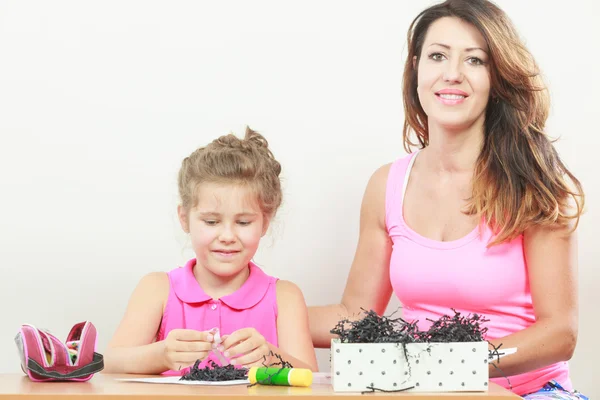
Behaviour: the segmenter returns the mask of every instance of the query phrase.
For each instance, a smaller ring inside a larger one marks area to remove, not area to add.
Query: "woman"
[[[527,398],[574,398],[567,363],[575,349],[578,328],[576,227],[585,202],[581,184],[563,164],[549,139],[543,132],[549,109],[548,95],[535,63],[504,12],[487,0],[450,0],[424,10],[411,25],[408,35],[409,52],[404,73],[404,97],[405,111],[404,142],[408,153],[414,145],[420,149],[375,171],[367,185],[361,211],[359,242],[341,304],[309,309],[313,341],[317,347],[328,347],[332,335],[328,332],[342,318],[359,314],[361,307],[383,313],[394,291],[402,303],[405,320],[418,320],[420,329],[427,329],[428,321],[456,311],[483,314],[489,321],[487,338],[493,345],[519,349],[516,354],[501,359],[502,372],[490,366],[492,380]],[[417,144],[410,140],[411,133],[416,134]]]

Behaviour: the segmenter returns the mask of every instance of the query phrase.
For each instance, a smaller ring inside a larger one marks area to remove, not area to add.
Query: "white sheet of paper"
[[[492,359],[496,359],[513,354],[517,352],[517,348],[507,348],[505,349],[499,349],[498,352],[499,353],[498,355],[492,354],[494,355],[489,355],[489,359],[492,360]]]
[[[313,384],[330,384],[332,383],[331,378],[331,373],[325,372],[313,372]]]
[[[117,379],[118,381],[135,382],[147,383],[168,384],[198,385],[213,386],[224,386],[235,385],[250,384],[249,380],[242,380],[220,381],[190,381],[180,380],[180,376],[169,376],[167,377],[137,378],[127,378]]]

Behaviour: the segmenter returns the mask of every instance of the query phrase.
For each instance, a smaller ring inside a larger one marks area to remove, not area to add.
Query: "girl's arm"
[[[372,309],[381,315],[385,310],[389,302],[392,292],[392,288],[389,276],[389,269],[392,246],[386,227],[385,218],[385,200],[387,180],[390,164],[378,169],[372,176],[365,191],[360,213],[360,230],[357,248],[340,304],[309,307],[309,315],[312,338],[315,347],[330,348],[330,340],[334,337],[330,332],[341,319],[351,319],[355,317],[360,318],[361,308],[368,310]]]
[[[224,352],[225,357],[232,357],[231,364],[245,366],[245,367],[270,365],[279,361],[275,357],[271,357],[270,352],[280,355],[283,360],[289,362],[296,368],[304,368],[317,371],[318,367],[308,325],[308,317],[306,305],[300,289],[294,284],[288,281],[279,280],[276,285],[277,306],[278,308],[277,329],[279,348],[267,342],[263,335],[254,328],[243,328],[223,337],[223,343],[218,349]]]
[[[154,342],[161,321],[164,304],[168,295],[169,287],[168,276],[164,273],[149,273],[142,278],[131,297],[124,316],[117,330],[108,345],[105,355],[105,367],[104,372],[111,373],[123,373],[156,374],[166,370],[163,360],[164,347],[162,342]]]
[[[269,345],[269,348],[275,353],[280,355],[286,361],[290,362],[294,367],[311,369],[313,372],[318,370],[315,352],[310,334],[307,307],[302,293],[298,286],[289,281],[279,280],[276,287],[277,295],[278,312],[277,325],[279,348]]]
[[[210,333],[184,329],[172,330],[164,340],[155,343],[156,337],[161,321],[169,289],[168,276],[164,273],[151,273],[142,279],[133,293],[125,314],[105,353],[105,367],[104,372],[113,373],[156,374],[169,370],[178,370],[194,364],[196,360],[205,358],[211,349],[213,337]]]
[[[524,238],[524,248],[536,321],[533,325],[523,330],[502,338],[490,341],[496,346],[502,343],[502,348],[518,348],[517,353],[502,358],[498,364],[502,372],[490,365],[490,377],[497,377],[525,373],[557,362],[570,360],[576,347],[578,327],[577,274],[577,245],[576,234],[570,232],[571,227],[561,227],[545,228],[537,227],[525,231]]]

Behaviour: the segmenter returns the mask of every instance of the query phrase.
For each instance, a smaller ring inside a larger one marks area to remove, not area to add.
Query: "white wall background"
[[[100,331],[99,348],[102,352],[118,323],[135,283],[148,271],[173,269],[191,256],[175,218],[177,172],[181,159],[198,146],[232,130],[241,135],[245,123],[265,134],[284,169],[285,200],[276,225],[255,258],[269,273],[299,283],[310,305],[339,301],[357,241],[359,206],[368,177],[379,166],[403,155],[401,136],[402,114],[401,83],[406,31],[412,18],[432,1],[180,1],[1,1],[0,6],[0,279],[0,373],[19,371],[13,338],[20,324],[32,323],[64,337],[73,323],[86,319],[95,323]],[[516,24],[547,76],[554,102],[548,132],[561,138],[557,145],[568,166],[578,175],[587,189],[588,209],[580,227],[580,334],[577,352],[571,363],[574,385],[591,396],[600,394],[591,374],[599,356],[596,337],[600,325],[597,315],[599,272],[597,266],[600,186],[595,172],[599,139],[596,121],[599,91],[597,39],[599,7],[593,0],[551,4],[542,0],[498,0]],[[328,368],[328,352],[319,351],[321,369]]]

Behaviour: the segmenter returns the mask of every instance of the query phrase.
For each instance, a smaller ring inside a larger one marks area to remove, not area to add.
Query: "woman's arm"
[[[524,235],[524,248],[536,321],[533,325],[523,330],[491,342],[496,346],[502,343],[502,348],[518,348],[517,353],[502,358],[498,365],[507,376],[528,372],[557,362],[570,360],[576,346],[578,327],[577,257],[577,245],[576,234],[571,231],[572,227],[558,227],[544,228],[538,227],[527,230]],[[490,377],[504,376],[501,372],[490,366]]]
[[[360,230],[357,248],[340,304],[309,307],[309,317],[312,340],[315,347],[328,348],[331,340],[334,336],[330,332],[340,320],[345,318],[360,317],[361,308],[368,310],[372,309],[380,314],[384,312],[392,293],[392,289],[389,277],[389,267],[392,245],[386,228],[385,217],[385,202],[387,179],[390,166],[389,164],[378,169],[372,176],[366,188],[362,203],[360,215]]]

